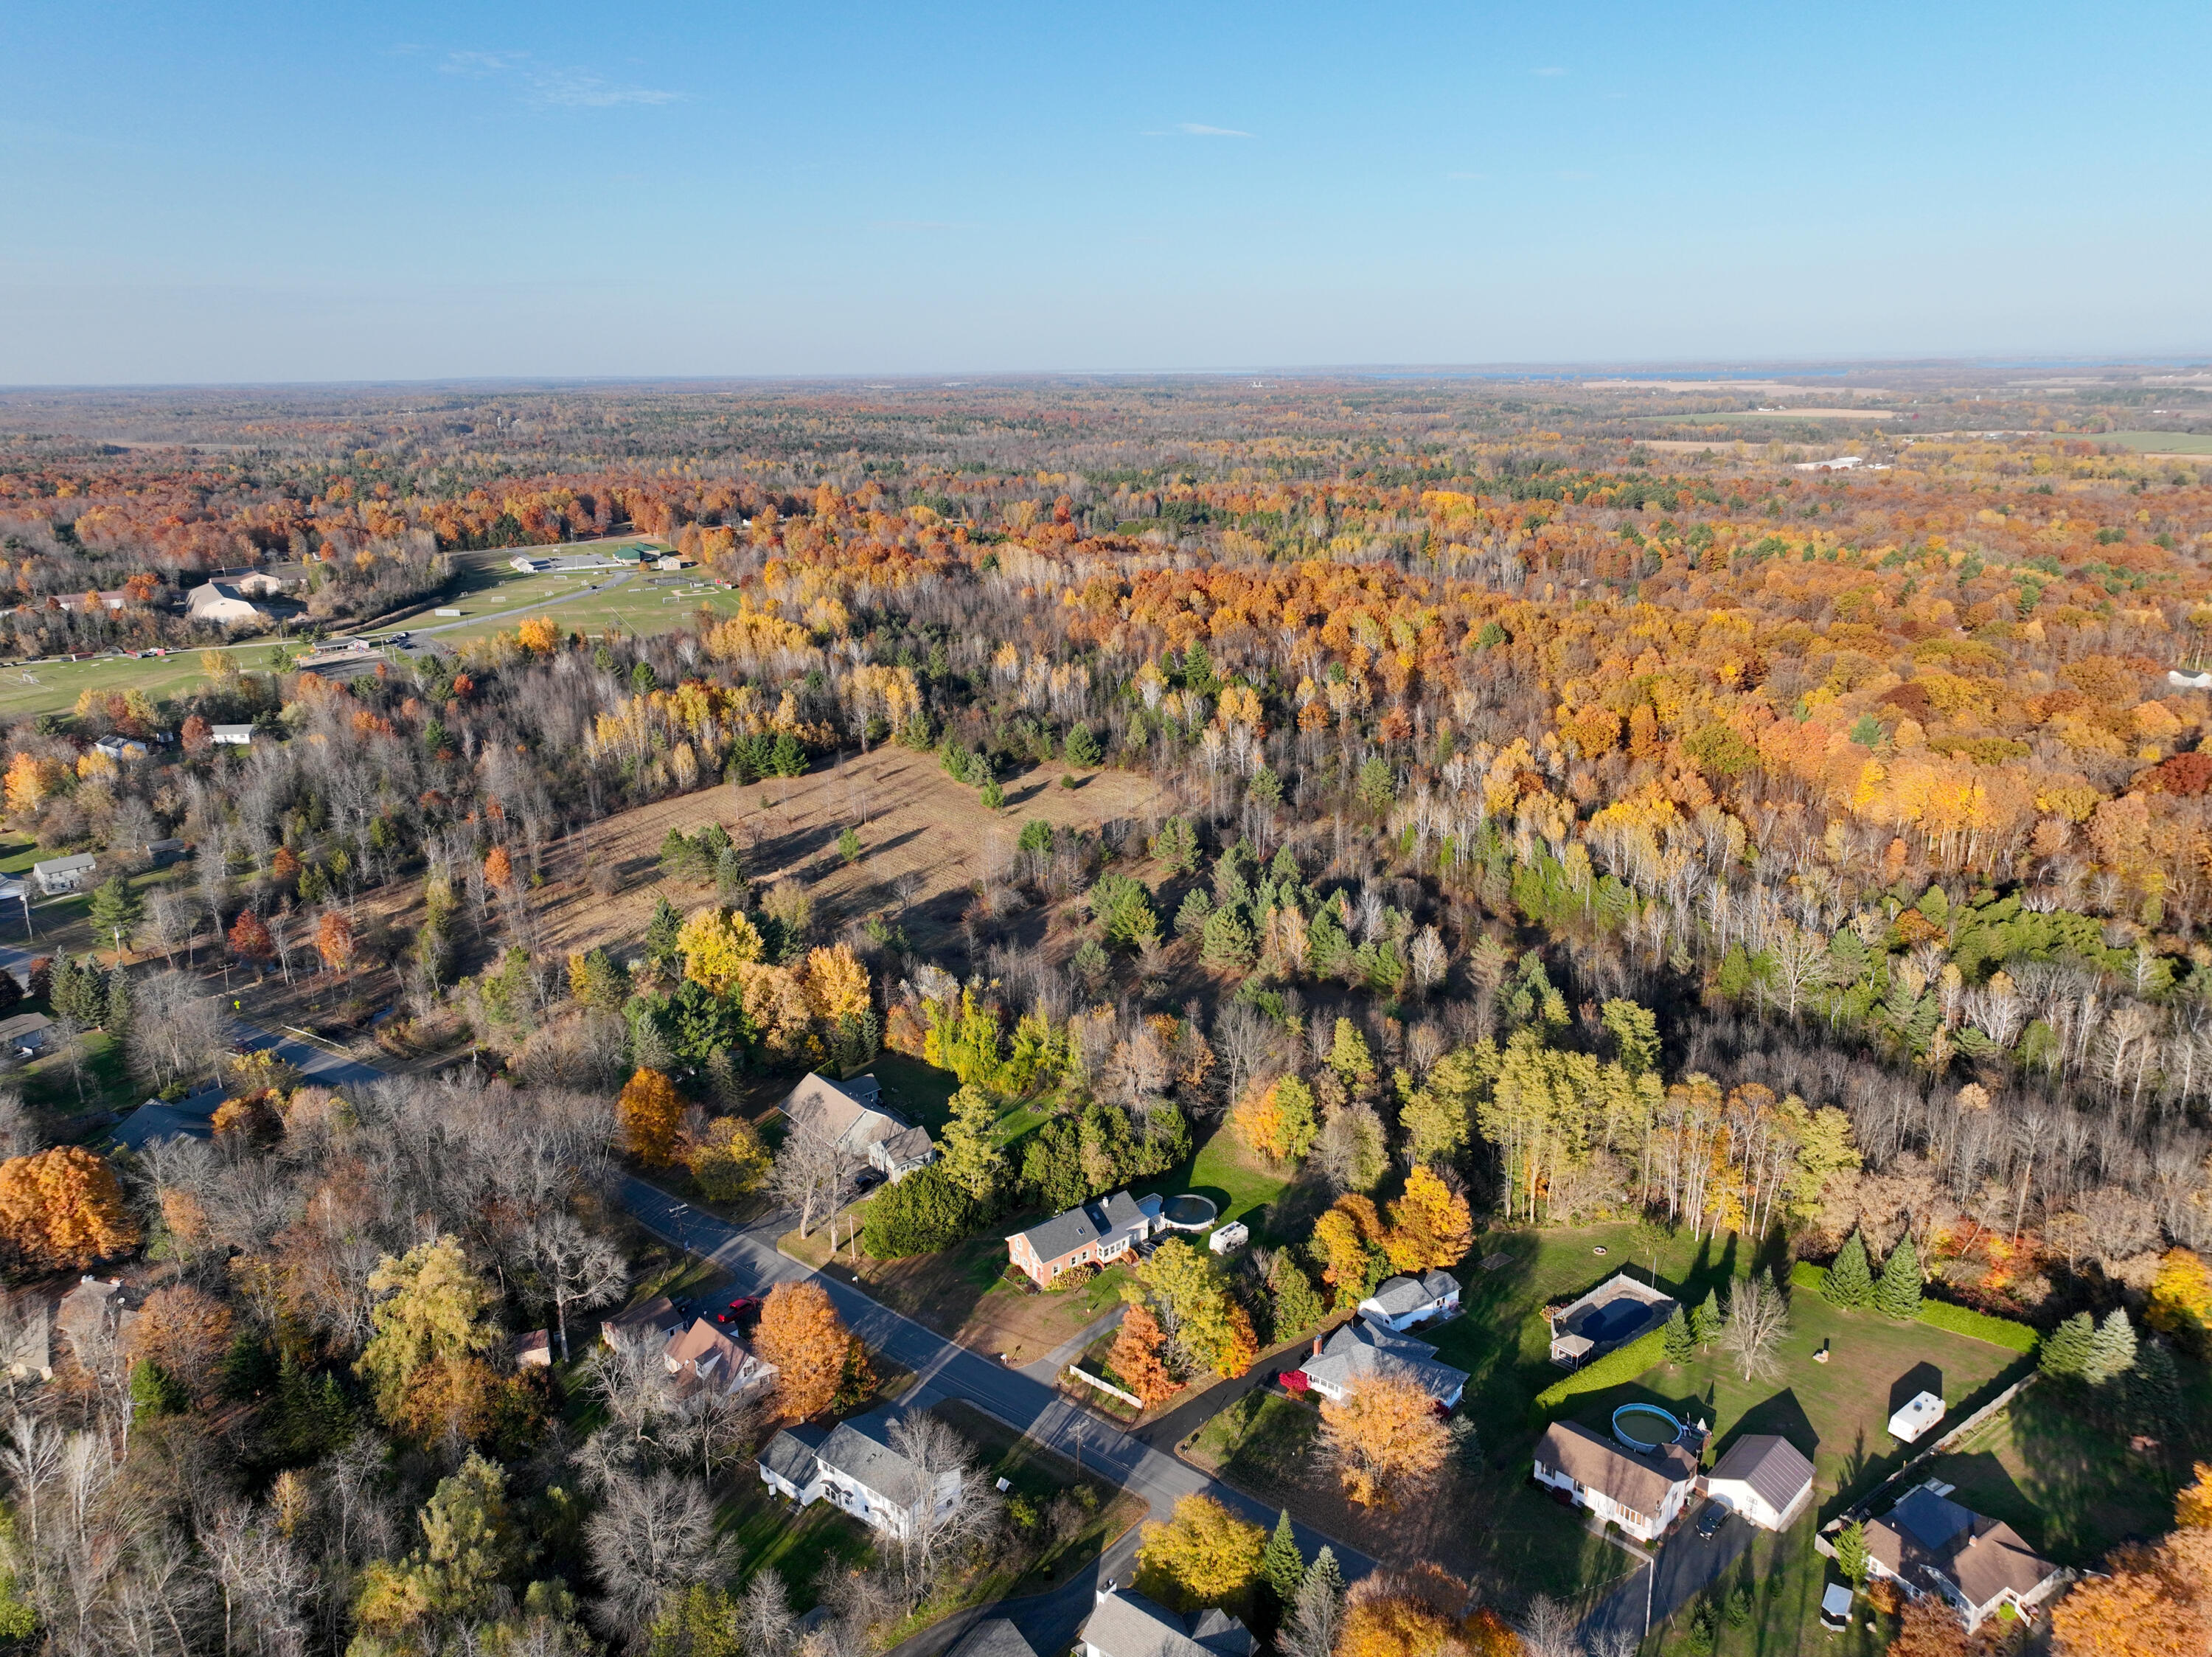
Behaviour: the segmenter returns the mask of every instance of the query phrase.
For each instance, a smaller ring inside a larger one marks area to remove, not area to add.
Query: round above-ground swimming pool
[[[1685,1430],[1684,1425],[1668,1411],[1653,1404],[1633,1403],[1620,1406],[1613,1415],[1613,1429],[1615,1439],[1632,1450],[1648,1451],[1678,1441]],[[1640,1437],[1623,1427],[1623,1417],[1646,1419],[1656,1429],[1661,1422],[1664,1424],[1664,1431],[1657,1431],[1649,1438]]]
[[[1188,1193],[1167,1198],[1162,1208],[1162,1220],[1170,1229],[1191,1232],[1205,1230],[1212,1225],[1218,1215],[1217,1206],[1212,1200],[1199,1195]]]

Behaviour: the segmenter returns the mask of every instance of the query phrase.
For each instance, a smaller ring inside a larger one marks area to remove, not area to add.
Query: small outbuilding
[[[1747,1435],[1735,1441],[1712,1470],[1706,1481],[1707,1494],[1755,1526],[1772,1531],[1787,1530],[1802,1514],[1813,1496],[1814,1465],[1789,1441],[1778,1435]]]
[[[1946,1406],[1942,1398],[1934,1392],[1923,1391],[1890,1416],[1887,1429],[1893,1436],[1906,1443],[1915,1443],[1943,1418]]]

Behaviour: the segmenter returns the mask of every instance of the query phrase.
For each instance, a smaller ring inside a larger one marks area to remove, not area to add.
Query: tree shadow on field
[[[1893,1416],[1923,1392],[1935,1394],[1939,1398],[1943,1396],[1944,1379],[1942,1370],[1931,1362],[1923,1361],[1914,1365],[1893,1382],[1889,1392],[1888,1413]]]
[[[1793,1390],[1787,1388],[1749,1408],[1731,1428],[1726,1439],[1715,1447],[1721,1453],[1747,1435],[1778,1435],[1786,1439],[1810,1460],[1815,1457],[1820,1443],[1819,1435]]]

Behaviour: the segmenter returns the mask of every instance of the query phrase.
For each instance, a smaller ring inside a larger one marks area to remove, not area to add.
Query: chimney
[[[1317,1334],[1313,1337],[1310,1355],[1316,1357],[1322,1355],[1323,1342],[1321,1335]]]
[[[1118,1583],[1116,1580],[1109,1578],[1096,1591],[1094,1605],[1101,1605],[1118,1590]]]

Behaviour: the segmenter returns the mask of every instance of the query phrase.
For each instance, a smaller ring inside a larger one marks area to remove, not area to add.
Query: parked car
[[[735,1298],[725,1308],[715,1314],[715,1320],[719,1325],[735,1325],[756,1317],[763,1303],[760,1297],[746,1295]]]
[[[1729,1515],[1730,1510],[1725,1504],[1717,1501],[1708,1501],[1697,1522],[1697,1534],[1703,1539],[1711,1540],[1723,1526]]]

